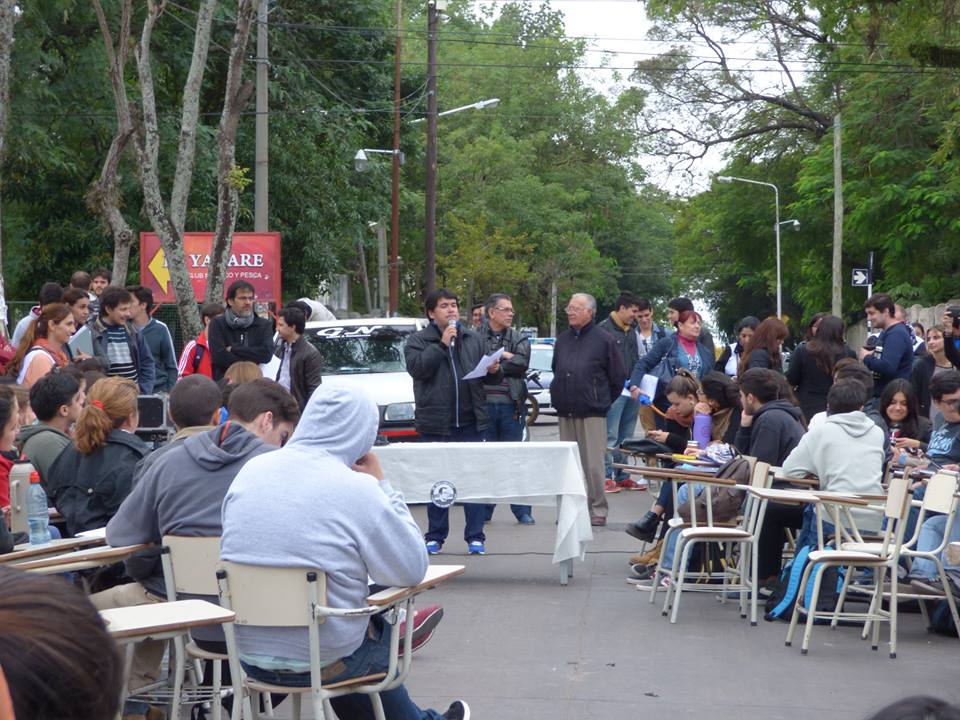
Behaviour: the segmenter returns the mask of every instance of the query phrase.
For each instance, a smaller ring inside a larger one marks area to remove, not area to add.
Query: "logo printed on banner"
[[[431,489],[431,500],[434,505],[441,508],[449,508],[454,504],[457,496],[457,490],[455,485],[451,481],[443,480],[435,483]]]
[[[230,256],[227,261],[226,286],[237,280],[244,280],[253,284],[258,301],[279,301],[281,281],[280,264],[280,233],[234,233]],[[140,271],[143,285],[153,290],[156,302],[172,302],[176,300],[172,285],[170,272],[164,251],[155,233],[140,233]],[[184,257],[196,299],[201,302],[205,295],[213,233],[185,233],[183,243]]]

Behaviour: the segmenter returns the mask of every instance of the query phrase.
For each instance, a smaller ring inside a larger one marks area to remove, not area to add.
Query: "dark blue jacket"
[[[627,375],[614,339],[610,333],[600,330],[592,321],[577,331],[570,328],[560,334],[557,338],[552,361],[553,378],[550,387],[552,405],[560,415],[573,418],[604,417],[612,404],[620,395]]]
[[[666,356],[672,368],[672,376],[681,366],[679,360],[679,345],[678,332],[657,342],[649,352],[638,360],[631,373],[630,382],[631,386],[640,386],[643,375],[651,372]],[[702,378],[704,374],[714,368],[715,360],[711,351],[698,341],[696,348],[701,361],[700,371],[697,375],[698,379]],[[665,392],[665,388],[658,388],[658,396],[661,391]]]
[[[879,397],[887,384],[898,377],[909,381],[914,361],[913,344],[913,339],[906,324],[899,322],[883,330],[877,338],[877,346],[883,348],[879,357],[875,354],[866,356],[863,362],[875,374],[874,395]]]

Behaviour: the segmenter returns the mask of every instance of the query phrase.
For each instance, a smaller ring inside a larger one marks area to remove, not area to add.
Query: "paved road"
[[[576,720],[663,717],[720,720],[856,720],[892,701],[913,693],[928,693],[960,702],[957,678],[958,640],[927,634],[919,615],[901,615],[898,659],[890,660],[885,652],[874,653],[853,628],[815,628],[809,656],[801,656],[798,649],[783,647],[787,624],[762,622],[755,629],[740,619],[734,603],[720,604],[713,595],[684,596],[678,623],[671,626],[644,594],[625,583],[628,556],[638,547],[622,530],[624,523],[640,516],[651,502],[647,492],[623,492],[611,497],[610,526],[600,529],[568,587],[561,587],[551,560],[555,510],[535,507],[536,526],[518,526],[506,506],[500,506],[487,530],[488,556],[469,557],[462,543],[463,514],[451,512],[451,538],[437,562],[467,563],[467,574],[421,597],[421,602],[443,602],[446,614],[432,641],[416,656],[407,685],[411,695],[421,706],[443,710],[457,696],[470,702],[474,720]],[[556,422],[547,418],[534,427],[535,439],[556,438]],[[414,515],[425,528],[425,511],[419,506]]]

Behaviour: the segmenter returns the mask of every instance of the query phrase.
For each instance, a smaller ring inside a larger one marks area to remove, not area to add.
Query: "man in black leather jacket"
[[[488,423],[484,383],[499,383],[503,373],[498,363],[491,366],[485,379],[464,380],[463,376],[474,369],[485,352],[480,335],[471,329],[460,325],[458,299],[451,291],[442,288],[433,291],[426,297],[425,306],[430,325],[408,337],[404,351],[407,370],[413,379],[415,400],[415,427],[423,440],[429,442],[482,442]],[[466,526],[464,536],[471,554],[485,554],[483,526],[485,511],[483,504],[464,503]],[[448,510],[430,503],[428,507],[429,529],[424,537],[429,554],[439,553],[449,531]]]

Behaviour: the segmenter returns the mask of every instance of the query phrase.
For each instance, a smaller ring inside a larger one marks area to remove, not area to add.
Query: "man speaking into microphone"
[[[429,442],[482,442],[488,422],[484,384],[499,384],[503,378],[499,363],[493,363],[484,379],[464,380],[463,376],[475,368],[484,354],[482,340],[474,330],[460,324],[458,297],[449,290],[441,288],[428,293],[425,303],[426,316],[431,321],[427,327],[409,336],[404,349],[407,370],[414,382],[415,409],[415,426],[422,440]],[[463,503],[466,525],[464,535],[470,554],[485,554],[485,536],[483,530],[486,506],[475,503]],[[431,504],[427,505],[429,526],[425,539],[428,554],[440,553],[449,531],[449,509]]]

